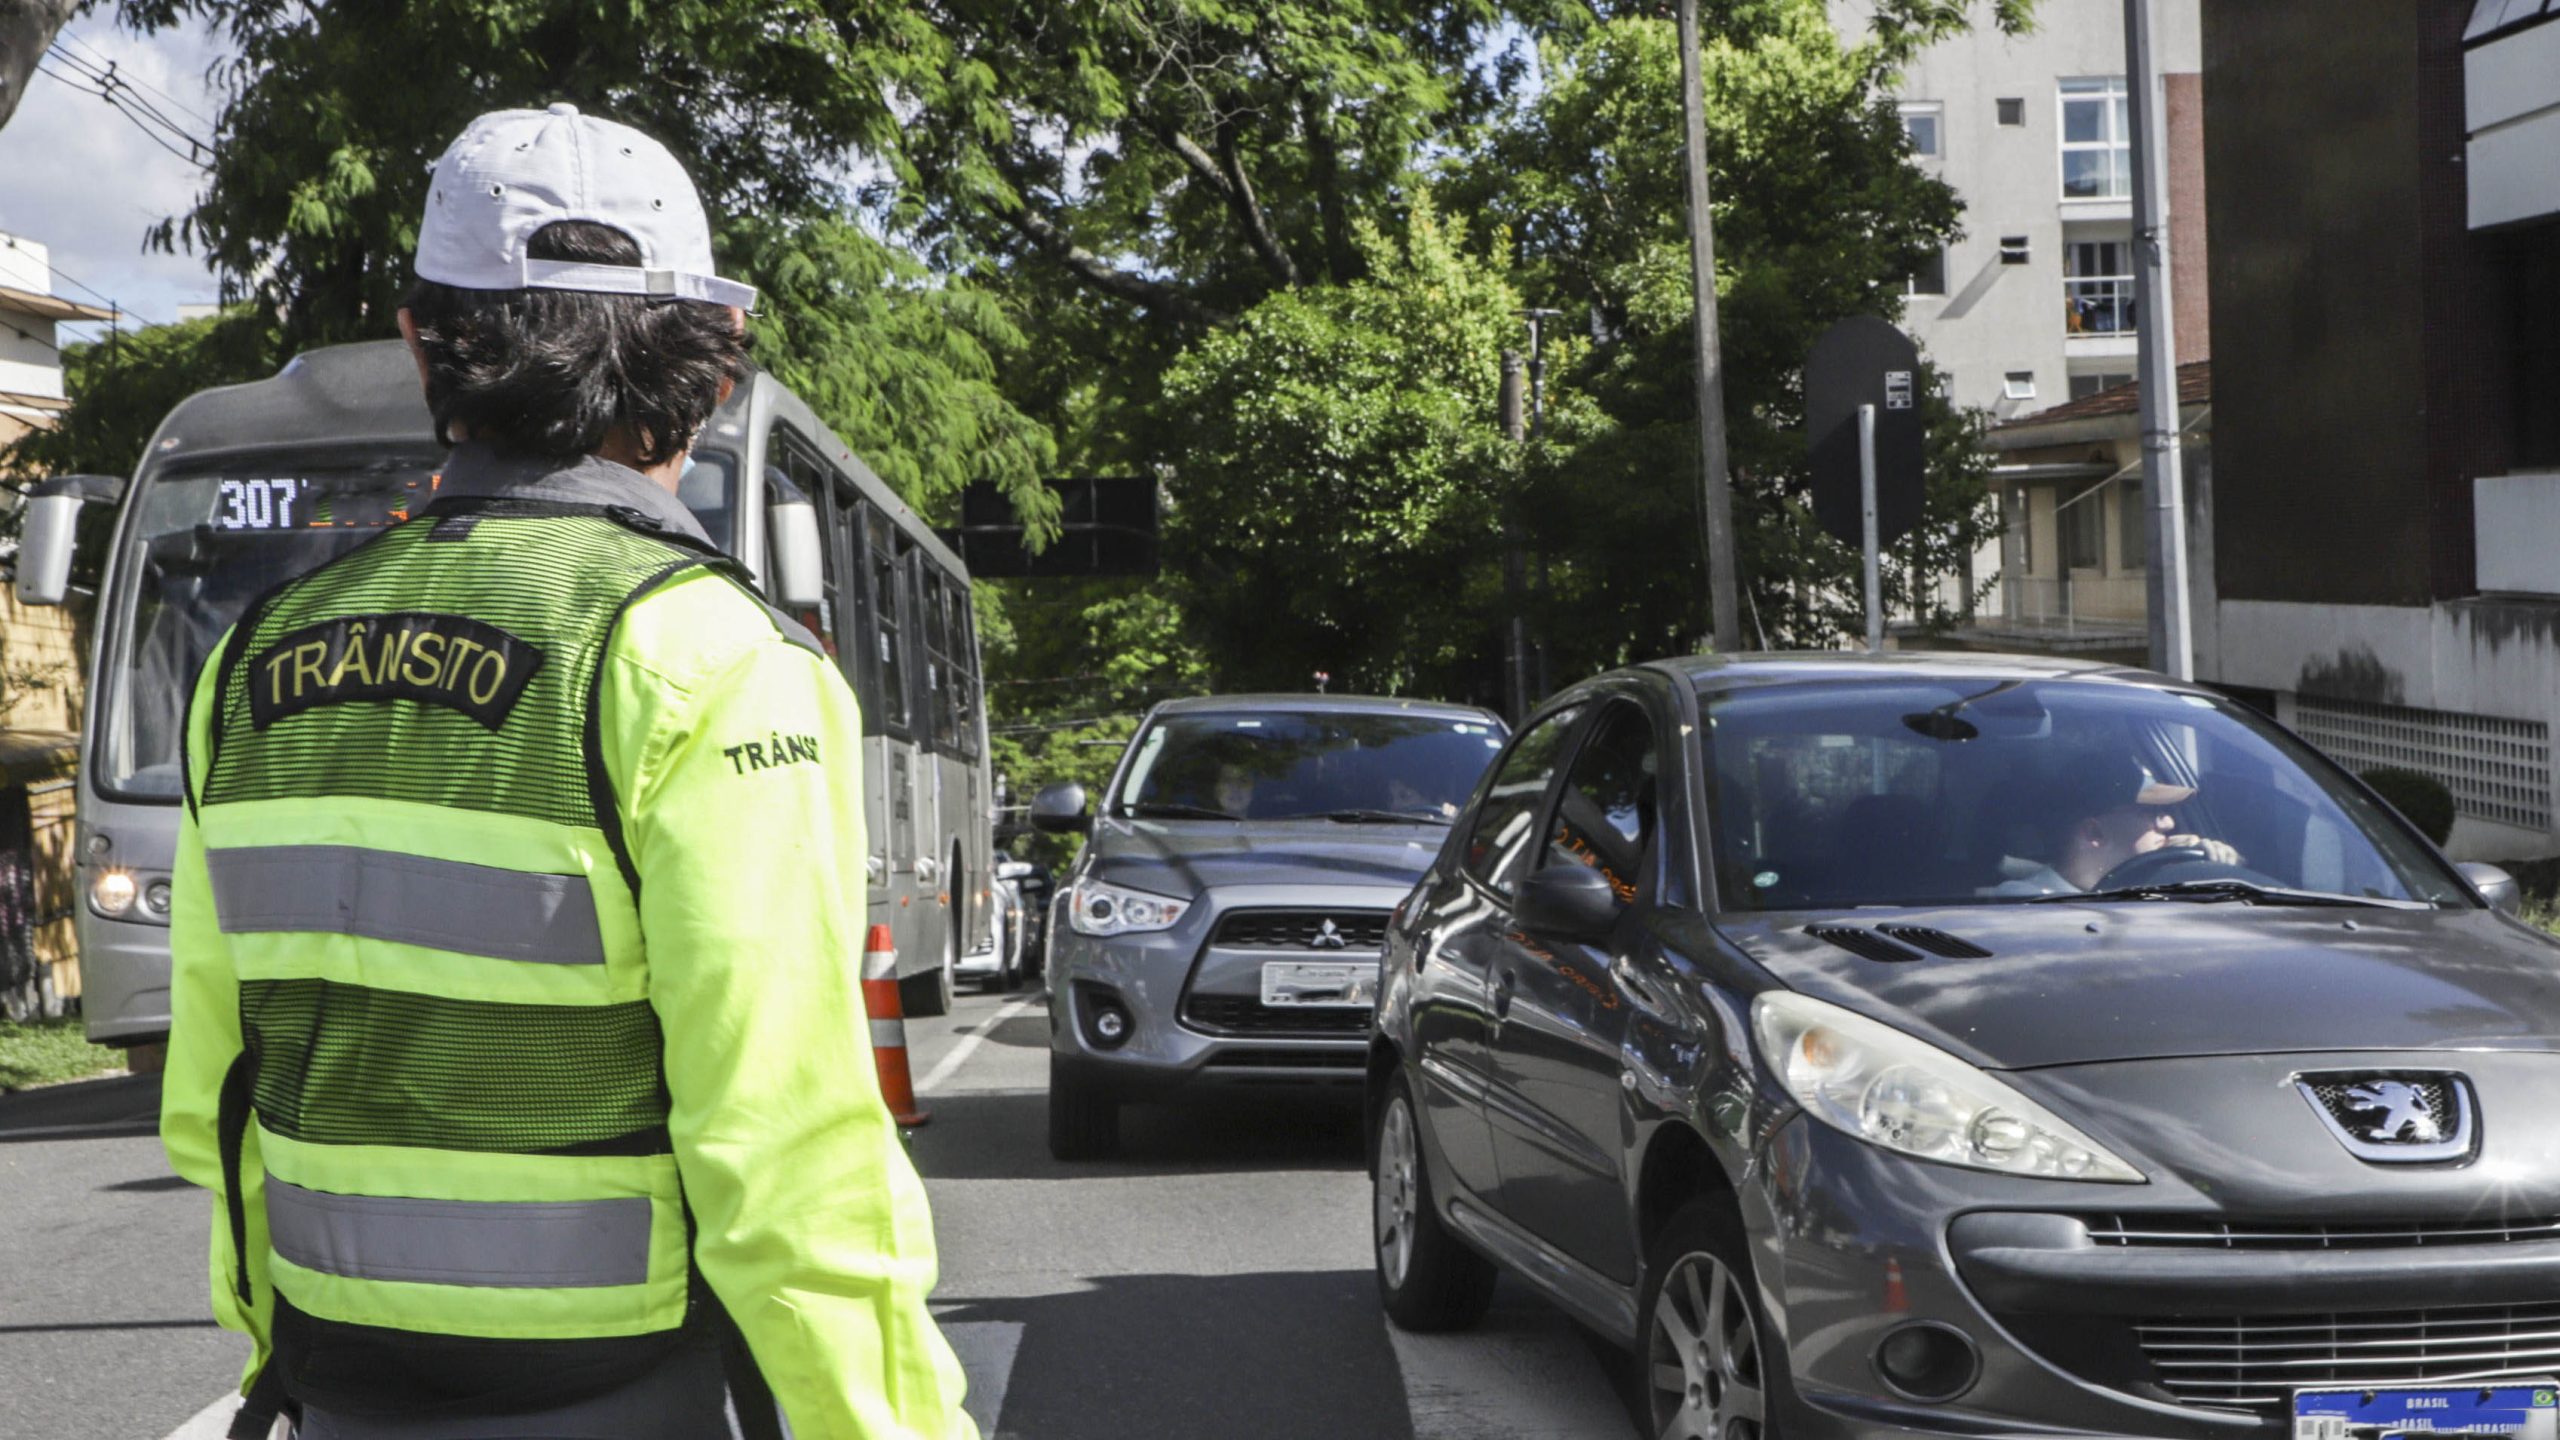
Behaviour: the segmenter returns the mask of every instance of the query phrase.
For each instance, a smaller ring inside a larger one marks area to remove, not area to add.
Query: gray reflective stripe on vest
[[[649,1279],[651,1202],[646,1196],[571,1202],[478,1202],[342,1195],[310,1190],[267,1176],[264,1200],[274,1252],[304,1269],[355,1279],[509,1288],[579,1288],[643,1284]]]
[[[495,958],[557,964],[603,964],[605,951],[591,887],[583,876],[526,872],[351,846],[315,845],[211,849],[206,856],[222,932],[325,932],[410,944]]]

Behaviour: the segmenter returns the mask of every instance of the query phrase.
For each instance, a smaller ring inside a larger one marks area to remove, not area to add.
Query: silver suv
[[[1142,721],[1093,814],[1081,784],[1043,789],[1031,808],[1035,827],[1089,837],[1054,898],[1047,954],[1052,1042],[1049,1093],[1049,1148],[1061,1160],[1104,1156],[1116,1149],[1122,1103],[1207,1085],[1360,1085],[1387,918],[1436,856],[1445,833],[1508,732],[1497,716],[1476,707],[1393,699],[1307,695],[1248,695],[1189,699],[1159,705]]]

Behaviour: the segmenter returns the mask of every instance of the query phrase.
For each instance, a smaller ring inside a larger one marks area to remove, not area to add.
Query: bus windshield
[[[93,723],[92,772],[100,791],[126,798],[176,800],[182,793],[180,742],[191,684],[218,640],[256,597],[350,549],[428,503],[440,458],[434,451],[374,449],[332,452],[304,449],[151,473],[138,485],[107,610],[122,617],[111,629]],[[724,549],[730,542],[734,462],[706,451],[680,481],[679,496]]]

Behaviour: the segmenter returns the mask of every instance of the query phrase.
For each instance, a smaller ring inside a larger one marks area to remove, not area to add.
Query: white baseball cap
[[[414,261],[420,279],[471,290],[545,289],[694,300],[753,310],[756,289],[715,275],[708,223],[695,189],[675,157],[660,143],[632,127],[579,114],[574,104],[556,103],[543,110],[506,110],[480,115],[435,163]],[[637,243],[643,263],[629,266],[530,258],[527,243],[541,228],[559,221],[588,221],[621,230]]]

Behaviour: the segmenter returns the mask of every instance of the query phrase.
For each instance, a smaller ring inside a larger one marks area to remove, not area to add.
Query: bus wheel
[[[959,930],[956,912],[946,910],[945,934],[941,962],[935,970],[907,977],[902,983],[901,1003],[908,1015],[916,1017],[937,1017],[947,1015],[954,1004],[956,964],[959,946]]]

